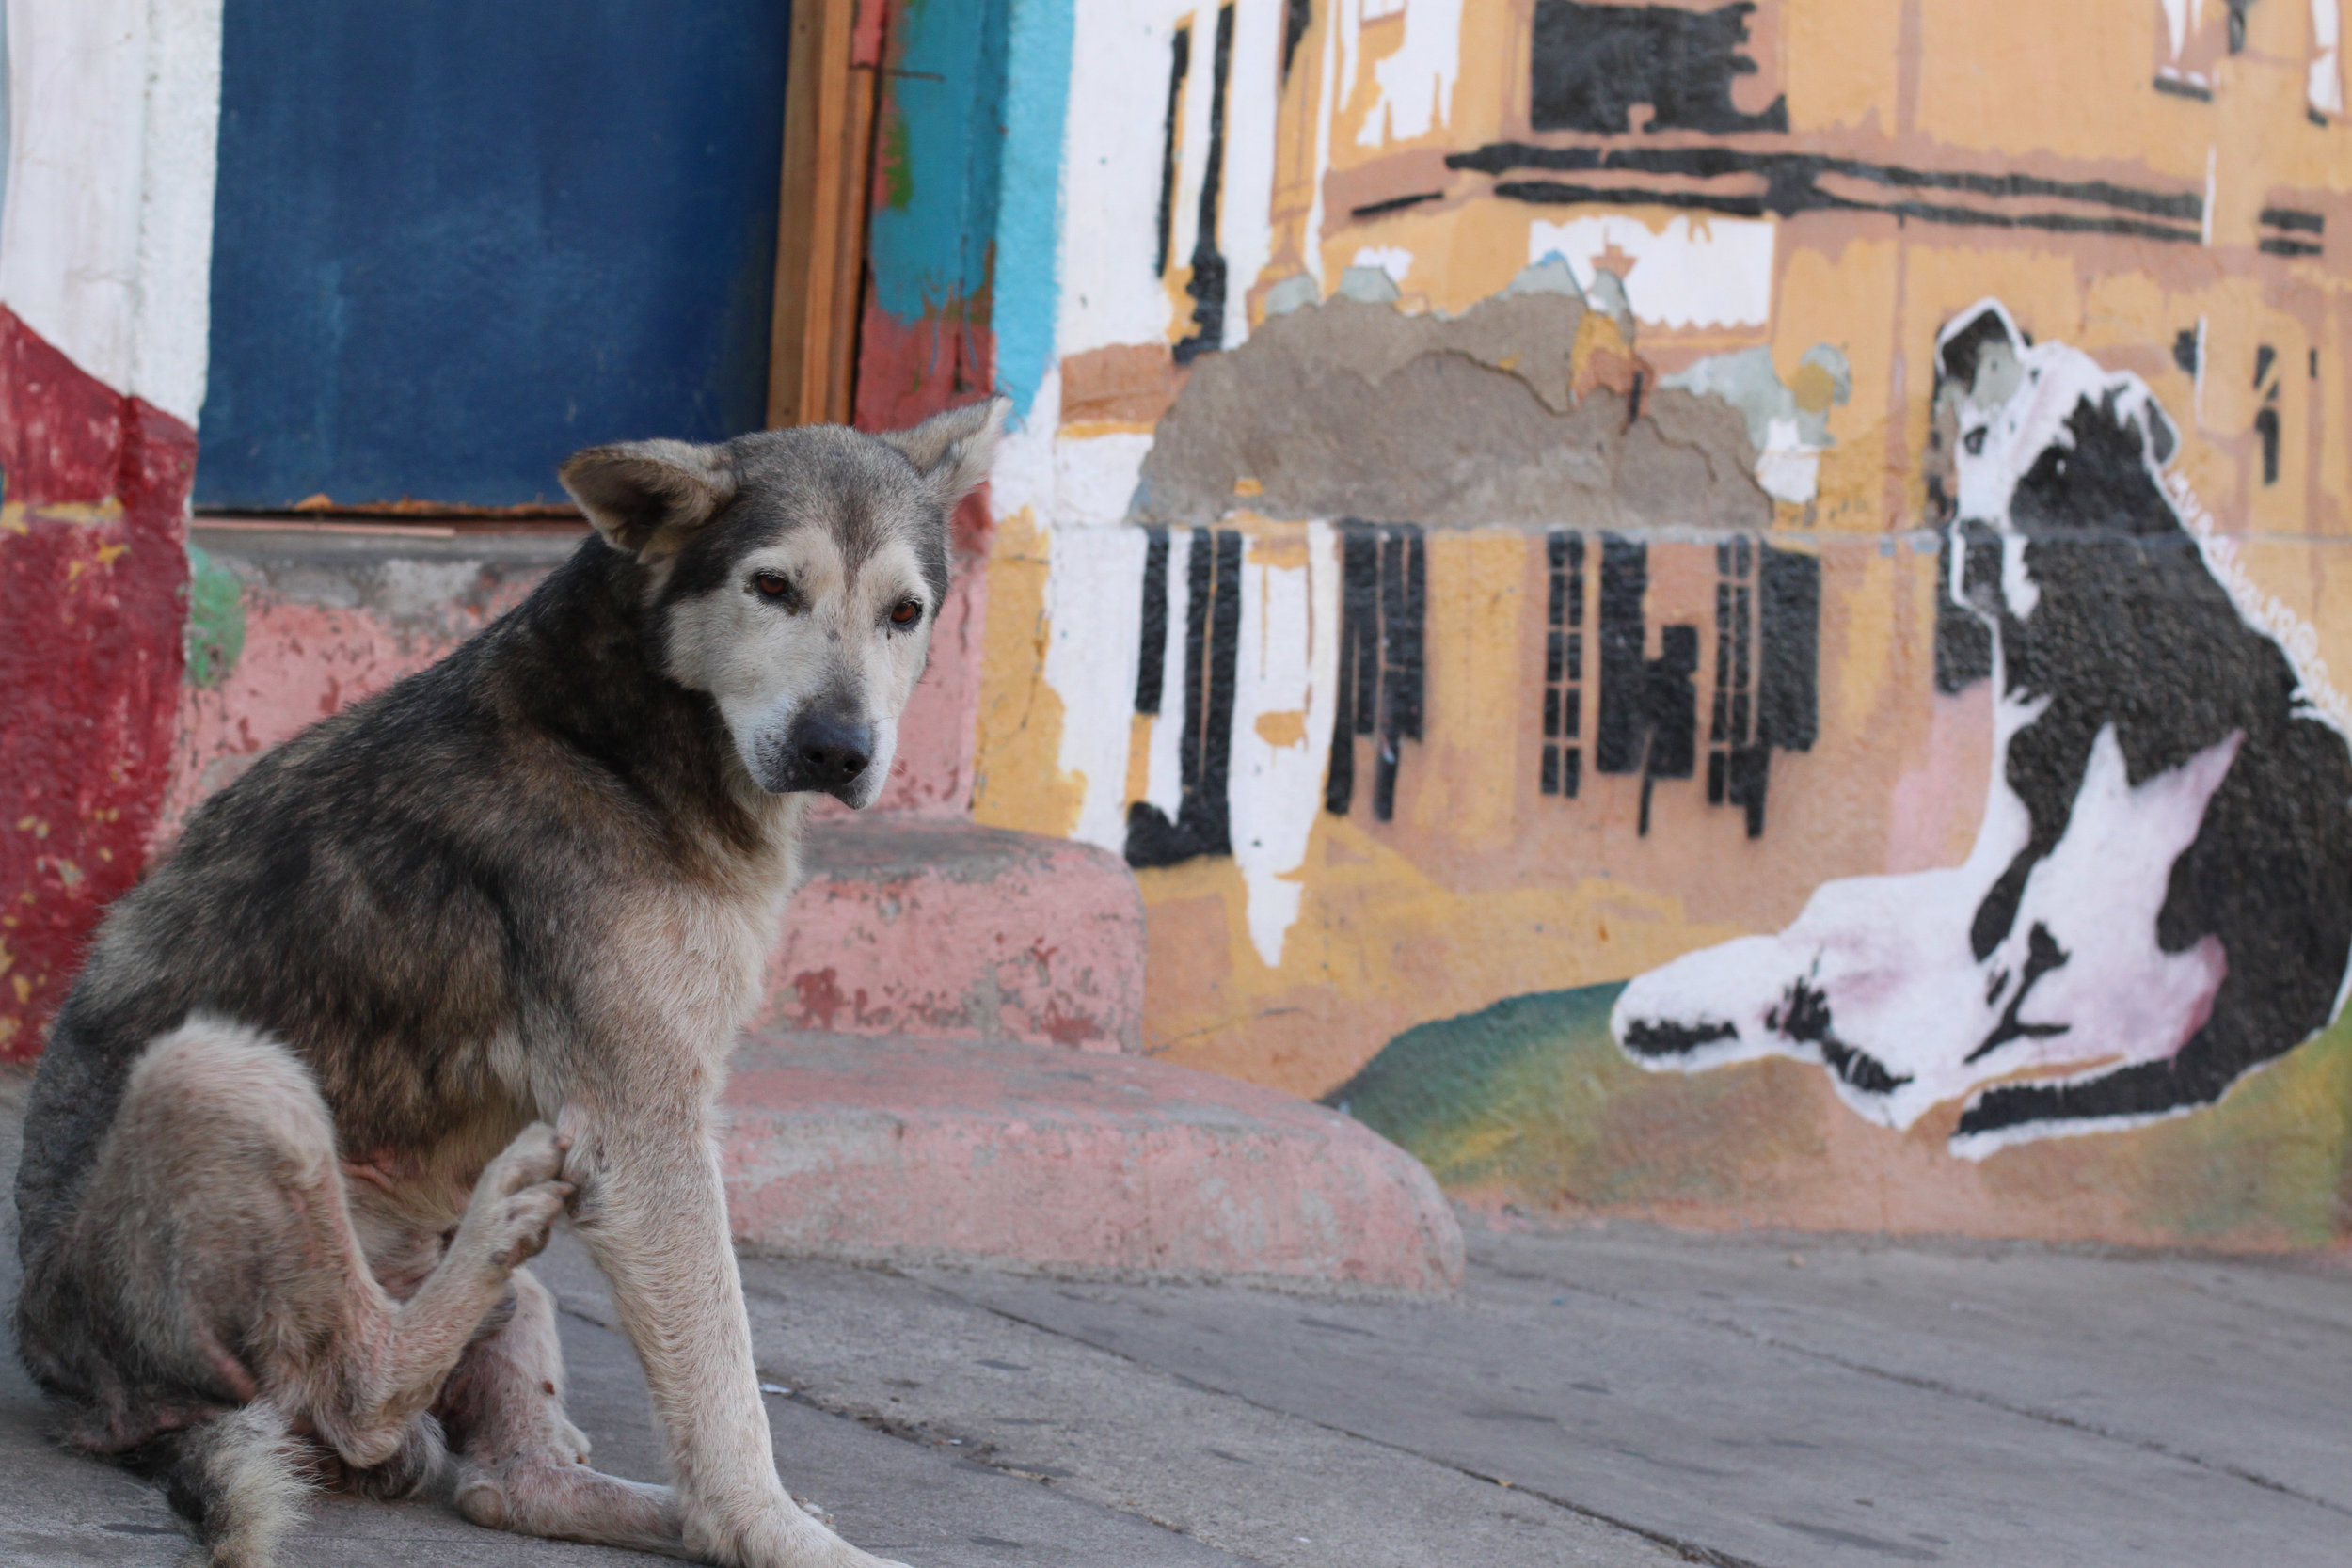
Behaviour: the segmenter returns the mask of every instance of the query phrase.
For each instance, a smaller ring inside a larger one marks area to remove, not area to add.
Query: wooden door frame
[[[794,0],[787,80],[767,421],[771,428],[818,422],[849,423],[852,417],[858,322],[862,311],[873,128],[878,105],[884,0]]]

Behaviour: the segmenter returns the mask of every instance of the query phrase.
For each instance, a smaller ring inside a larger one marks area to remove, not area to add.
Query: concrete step
[[[1276,1091],[1144,1058],[1003,1043],[787,1032],[754,1036],[740,1048],[724,1104],[730,1121],[722,1142],[734,1227],[739,1241],[796,1254],[900,1263],[951,1261],[1148,1275],[1352,1283],[1431,1293],[1451,1291],[1462,1277],[1463,1236],[1437,1185],[1414,1159],[1344,1116]]]
[[[767,1000],[755,1026],[851,1035],[899,1035],[1131,1052],[1140,1047],[1145,952],[1143,906],[1133,877],[1120,858],[1087,845],[974,825],[896,814],[812,819],[803,851],[809,878],[788,909],[782,942],[767,967]]]

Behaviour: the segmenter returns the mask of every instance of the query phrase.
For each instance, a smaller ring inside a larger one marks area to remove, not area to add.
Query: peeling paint
[[[1805,351],[1792,384],[1783,384],[1768,348],[1758,347],[1702,358],[1685,371],[1663,378],[1660,385],[1718,397],[1740,410],[1746,418],[1751,442],[1757,451],[1756,473],[1759,485],[1775,499],[1802,505],[1816,499],[1820,453],[1834,443],[1829,431],[1829,411],[1851,396],[1851,371],[1844,353],[1831,344],[1817,344]]]
[[[1201,523],[1224,514],[1244,479],[1262,486],[1248,505],[1263,516],[1411,521],[1428,525],[1566,522],[1612,529],[1762,527],[1771,520],[1770,501],[1752,477],[1756,459],[1743,419],[1726,404],[1671,388],[1643,394],[1640,365],[1629,357],[1579,399],[1576,383],[1595,356],[1581,303],[1570,294],[1526,293],[1485,300],[1458,318],[1410,314],[1342,297],[1269,321],[1241,348],[1198,362],[1143,464],[1136,510],[1146,519]]]
[[[1253,946],[1267,969],[1279,969],[1287,935],[1298,917],[1305,890],[1299,879],[1319,810],[1319,792],[1337,696],[1340,558],[1335,531],[1327,523],[1311,525],[1301,551],[1280,541],[1254,540],[1245,568],[1237,683],[1232,724],[1232,832],[1233,854],[1247,890],[1246,918]]]
[[[1359,144],[1367,148],[1418,139],[1443,126],[1451,116],[1453,96],[1459,68],[1462,0],[1409,0],[1404,7],[1404,30],[1393,53],[1372,63],[1378,95],[1359,134]]]
[[[1655,228],[1640,218],[1608,214],[1531,223],[1526,252],[1531,264],[1555,253],[1565,259],[1584,289],[1591,290],[1597,271],[1617,272],[1637,320],[1671,327],[1753,325],[1767,323],[1771,312],[1775,225],[1768,220],[1675,217]]]
[[[243,651],[245,636],[243,583],[234,574],[216,564],[201,547],[190,542],[187,548],[191,573],[188,596],[184,679],[200,689],[216,687],[226,678]]]

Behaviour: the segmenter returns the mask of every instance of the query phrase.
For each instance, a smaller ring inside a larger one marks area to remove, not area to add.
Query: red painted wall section
[[[996,365],[991,323],[994,186],[986,164],[994,156],[998,109],[989,96],[995,86],[973,62],[991,54],[992,28],[1002,20],[974,0],[889,1],[861,8],[855,45],[859,61],[887,59],[877,119],[869,213],[866,279],[860,318],[852,422],[868,432],[902,428],[953,406],[977,401],[994,389]],[[967,499],[956,515],[954,541],[961,569],[987,551],[992,515],[984,493]]]
[[[85,943],[104,905],[136,880],[165,795],[183,657],[186,507],[197,451],[194,430],[139,399],[119,394],[87,374],[0,306],[0,471],[5,473],[5,505],[0,507],[0,1057],[30,1057],[76,970]]]
[[[961,302],[932,310],[912,322],[899,322],[869,295],[860,334],[854,421],[860,430],[882,431],[908,427],[947,408],[978,401],[991,384],[993,358],[987,329],[968,320]],[[966,497],[953,517],[951,541],[959,573],[985,556],[993,527],[986,486]]]

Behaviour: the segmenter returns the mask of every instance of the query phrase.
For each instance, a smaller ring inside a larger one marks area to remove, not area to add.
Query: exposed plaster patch
[[[209,580],[236,584],[240,597],[250,592],[271,601],[326,610],[364,610],[397,633],[437,637],[469,635],[568,554],[573,542],[563,538],[520,540],[520,547],[494,554],[479,551],[389,554],[380,550],[289,547],[241,541],[226,545],[218,532],[207,534],[210,551],[192,544],[189,552],[201,596]]]
[[[1269,318],[1285,314],[1301,308],[1320,303],[1320,289],[1313,275],[1301,273],[1280,279],[1268,290],[1264,299],[1263,313]]]
[[[1830,407],[1846,403],[1851,392],[1851,372],[1845,354],[1831,344],[1816,344],[1802,356],[1797,373],[1789,384],[1782,382],[1769,349],[1762,346],[1705,357],[1679,373],[1663,378],[1660,386],[1717,397],[1738,408],[1745,418],[1751,441],[1758,451],[1756,471],[1759,484],[1776,499],[1802,505],[1815,499],[1820,453],[1834,443],[1827,427]]]
[[[1362,264],[1359,263],[1343,269],[1336,296],[1374,305],[1392,305],[1401,296],[1395,279],[1387,269],[1375,264]]]
[[[1517,275],[1502,292],[1508,296],[1552,293],[1565,294],[1581,300],[1584,297],[1582,289],[1565,260],[1555,251],[1529,263]]]
[[[1524,293],[1485,300],[1458,318],[1406,314],[1343,296],[1267,321],[1241,349],[1199,360],[1143,464],[1135,510],[1145,520],[1199,523],[1225,515],[1244,481],[1256,483],[1249,505],[1262,515],[1469,525],[1522,522],[1622,529],[1672,525],[1731,529],[1769,527],[1772,504],[1753,477],[1756,455],[1742,415],[1724,402],[1677,388],[1642,389],[1639,362],[1627,359],[1624,389],[1604,384],[1577,399],[1578,344],[1586,311],[1569,293]]]

